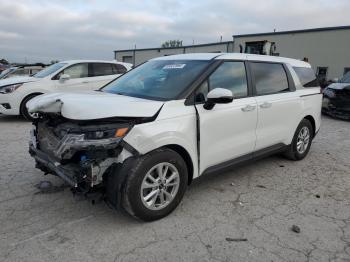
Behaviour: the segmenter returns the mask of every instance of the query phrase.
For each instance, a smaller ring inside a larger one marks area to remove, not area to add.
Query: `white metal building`
[[[263,41],[273,42],[275,45],[274,55],[306,60],[311,63],[319,77],[328,79],[339,78],[346,72],[350,71],[350,54],[349,50],[350,44],[350,26],[343,26],[339,27],[333,27],[299,30],[275,32],[255,34],[233,35],[233,41],[186,46],[175,48],[149,48],[141,49],[119,50],[114,51],[115,58],[119,61],[128,62],[136,65],[155,57],[184,53],[221,52],[244,52],[247,47]]]

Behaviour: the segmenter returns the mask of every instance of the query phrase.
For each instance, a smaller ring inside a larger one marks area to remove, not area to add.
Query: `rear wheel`
[[[188,173],[186,164],[179,154],[172,150],[163,148],[155,150],[150,153],[140,157],[129,171],[122,195],[122,206],[128,213],[136,217],[145,221],[153,221],[164,217],[171,213],[178,205],[182,199],[187,187]]]
[[[30,100],[37,96],[38,96],[38,94],[34,94],[26,97],[22,102],[20,108],[20,112],[22,116],[26,119],[30,121],[32,121],[38,118],[38,113],[29,113],[27,108],[26,105],[29,101]]]
[[[292,160],[302,160],[308,153],[310,149],[313,137],[314,131],[312,125],[309,120],[305,119],[303,119],[299,125],[294,135],[292,143],[289,148],[287,152],[285,154],[286,157]]]

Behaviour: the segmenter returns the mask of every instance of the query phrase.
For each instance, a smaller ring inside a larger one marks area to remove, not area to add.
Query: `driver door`
[[[200,138],[200,175],[207,169],[253,152],[256,141],[257,105],[255,98],[250,96],[248,89],[248,83],[246,73],[245,62],[234,62],[228,61],[221,64],[200,87],[196,94],[196,100],[200,102],[196,106],[199,116]],[[213,109],[209,110],[204,109],[202,100],[206,98],[208,92],[216,88],[224,88],[232,91],[234,99],[231,103],[225,104],[216,104]]]
[[[62,92],[67,92],[86,91],[91,90],[90,83],[89,72],[88,67],[88,63],[78,63],[80,64],[75,64],[66,68],[62,71],[61,71],[57,77],[56,84],[55,84],[57,91]],[[59,78],[64,74],[69,75],[69,79],[63,80]]]

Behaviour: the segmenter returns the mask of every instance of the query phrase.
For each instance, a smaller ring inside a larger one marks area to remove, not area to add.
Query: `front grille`
[[[39,123],[37,130],[37,137],[38,145],[42,151],[52,156],[54,155],[54,150],[56,150],[59,144],[60,140],[51,129],[51,128],[46,126],[46,125]]]

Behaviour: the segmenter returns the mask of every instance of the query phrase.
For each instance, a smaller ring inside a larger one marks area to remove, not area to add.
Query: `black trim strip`
[[[132,146],[123,140],[120,143],[120,145],[135,156],[137,157],[141,155],[139,151],[138,151]]]
[[[312,94],[300,95],[300,97],[305,97],[317,95],[322,95],[319,93],[314,93]]]
[[[200,176],[230,169],[237,166],[245,163],[251,161],[255,161],[259,159],[264,158],[273,154],[278,153],[285,151],[288,147],[287,145],[280,143],[257,151],[225,162],[207,168]]]

